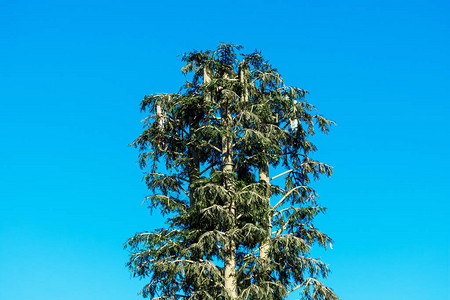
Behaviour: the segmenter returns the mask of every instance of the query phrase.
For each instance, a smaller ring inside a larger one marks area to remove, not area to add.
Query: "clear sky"
[[[250,52],[256,48],[277,67],[287,83],[310,91],[308,99],[322,114],[338,123],[328,136],[318,135],[319,152],[315,157],[335,167],[333,177],[316,183],[321,203],[328,208],[327,214],[319,218],[318,227],[335,239],[332,251],[314,253],[329,263],[332,272],[327,282],[343,300],[449,299],[449,238],[450,132],[448,127],[450,75],[450,5],[448,1],[347,1],[127,1],[105,0],[51,1],[0,0],[0,299],[9,300],[103,300],[141,299],[135,294],[145,282],[131,278],[125,266],[127,255],[121,244],[134,233],[163,226],[158,214],[151,216],[141,202],[147,193],[137,164],[137,151],[127,146],[141,131],[139,104],[143,96],[155,92],[176,92],[183,82],[178,54],[193,50],[214,49],[220,41],[241,44]]]

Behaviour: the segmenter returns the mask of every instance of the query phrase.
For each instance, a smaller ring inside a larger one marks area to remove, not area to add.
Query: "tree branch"
[[[273,180],[284,175],[289,173],[299,168],[300,167],[296,167],[294,168],[284,172],[269,179],[269,181]]]
[[[288,193],[284,196],[283,197],[273,208],[274,209],[283,203],[286,198],[295,191],[300,188],[305,188],[305,189],[309,187],[306,186],[299,186],[295,187],[288,191]]]

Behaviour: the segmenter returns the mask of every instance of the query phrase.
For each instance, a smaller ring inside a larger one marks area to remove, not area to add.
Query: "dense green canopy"
[[[183,60],[186,64],[182,70],[190,79],[177,94],[155,94],[145,97],[142,103],[142,110],[149,113],[142,133],[132,144],[140,150],[139,163],[146,172],[145,180],[151,192],[147,199],[150,208],[160,210],[167,218],[167,227],[153,232],[138,233],[127,241],[126,246],[130,251],[129,269],[135,277],[148,278],[148,282],[141,291],[143,296],[155,299],[285,299],[292,290],[301,290],[304,299],[338,299],[331,290],[319,281],[328,274],[328,265],[310,256],[311,246],[315,244],[326,248],[331,239],[313,226],[313,218],[325,209],[317,204],[315,191],[308,185],[312,179],[318,179],[321,174],[331,175],[332,167],[309,158],[310,153],[318,150],[309,139],[318,129],[326,133],[333,122],[317,114],[315,107],[305,101],[306,90],[285,85],[279,73],[257,52],[242,55],[240,46],[222,44],[214,51],[195,51],[184,55]],[[269,170],[280,172],[282,176],[269,177]]]

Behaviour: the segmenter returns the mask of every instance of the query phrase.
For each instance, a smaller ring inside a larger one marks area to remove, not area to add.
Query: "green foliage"
[[[308,139],[315,134],[316,128],[326,134],[333,123],[316,113],[316,108],[305,101],[306,91],[285,85],[279,73],[257,52],[242,55],[240,46],[220,44],[216,51],[189,52],[181,57],[185,64],[181,72],[191,76],[178,94],[153,94],[142,99],[141,110],[150,114],[144,121],[144,130],[132,145],[140,150],[139,164],[147,172],[144,178],[151,193],[146,200],[150,209],[157,209],[167,217],[167,227],[153,232],[138,233],[125,243],[130,252],[129,269],[134,276],[150,280],[141,291],[143,296],[157,299],[285,299],[290,292],[301,288],[303,299],[338,299],[336,295],[318,280],[322,277],[326,277],[329,271],[326,264],[310,256],[312,244],[326,248],[331,239],[313,226],[314,217],[326,209],[317,204],[315,191],[307,184],[321,175],[331,176],[332,167],[313,160],[308,156],[318,148]],[[257,179],[255,175],[268,165],[284,171],[280,185]],[[225,269],[230,258],[236,261],[234,276],[236,295],[225,287]],[[263,244],[268,246],[267,256],[262,254]]]

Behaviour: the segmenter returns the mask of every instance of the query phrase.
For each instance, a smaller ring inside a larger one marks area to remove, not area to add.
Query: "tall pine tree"
[[[338,299],[331,289],[322,284],[320,279],[326,277],[329,271],[325,263],[311,257],[311,246],[316,245],[326,248],[331,239],[313,226],[314,217],[325,210],[316,201],[316,194],[309,182],[323,174],[330,177],[333,168],[310,158],[310,154],[318,149],[309,139],[318,129],[326,133],[333,122],[315,113],[315,107],[305,101],[306,90],[285,85],[280,75],[258,52],[242,55],[240,46],[222,44],[214,51],[195,51],[184,55],[183,60],[186,64],[182,70],[190,78],[178,93],[147,95],[142,102],[142,111],[150,113],[144,121],[144,131],[132,144],[140,150],[139,165],[146,171],[145,180],[151,192],[147,199],[150,209],[157,209],[167,217],[167,227],[151,232],[137,233],[124,244],[130,251],[129,269],[134,276],[149,279],[141,291],[142,295],[154,299],[286,299],[290,292],[300,289],[303,299]],[[270,178],[269,169],[281,173]]]

